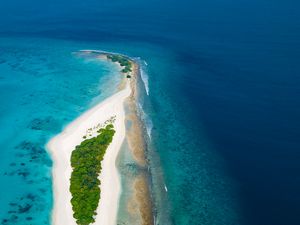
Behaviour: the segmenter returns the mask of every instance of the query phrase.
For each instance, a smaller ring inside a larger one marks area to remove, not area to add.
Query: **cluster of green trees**
[[[97,214],[96,211],[100,198],[100,193],[101,191],[99,186],[100,184],[98,177],[101,171],[101,161],[102,161],[107,148],[111,142],[113,138],[115,131],[112,124],[110,124],[103,128],[98,131],[99,135],[90,139],[85,140],[79,145],[75,149],[72,153],[71,158],[71,165],[73,169],[70,181],[71,181],[70,190],[72,197],[71,202],[74,214],[73,215],[76,220],[77,224],[82,225],[87,225],[91,223],[95,222],[94,218]]]
[[[131,72],[132,70],[132,62],[128,59],[125,57],[121,55],[119,55],[107,54],[107,58],[109,59],[113,62],[117,62],[122,66],[124,67],[121,72],[126,73]],[[127,77],[130,76],[129,74]]]

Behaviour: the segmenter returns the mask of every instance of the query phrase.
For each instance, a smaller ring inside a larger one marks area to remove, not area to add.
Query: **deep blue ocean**
[[[0,217],[1,224],[50,224],[50,215],[52,204],[51,179],[51,161],[44,147],[48,140],[66,125],[89,107],[112,93],[119,77],[112,77],[116,67],[91,60],[75,57],[72,52],[82,49],[100,49],[123,53],[146,62],[144,70],[148,93],[144,97],[143,107],[147,117],[145,121],[151,135],[149,155],[153,176],[153,190],[155,194],[157,224],[198,225],[300,225],[300,31],[300,1],[235,0],[139,1],[135,0],[35,1],[2,0],[0,6]]]

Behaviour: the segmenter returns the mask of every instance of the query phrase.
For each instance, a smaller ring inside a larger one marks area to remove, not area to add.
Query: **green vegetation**
[[[109,59],[113,62],[117,62],[121,65],[119,66],[125,67],[120,71],[123,73],[127,73],[132,71],[132,62],[128,59],[125,57],[121,55],[119,55],[107,54],[107,58]]]
[[[72,153],[71,158],[71,165],[73,169],[70,181],[71,181],[70,190],[72,197],[71,201],[74,214],[73,215],[76,220],[77,224],[82,225],[87,225],[91,223],[95,222],[94,217],[97,213],[95,212],[97,208],[100,198],[100,182],[98,178],[101,171],[101,161],[102,161],[107,148],[111,142],[115,132],[111,123],[104,128],[102,128],[98,131],[99,135],[90,139],[85,140],[79,145],[75,149]]]

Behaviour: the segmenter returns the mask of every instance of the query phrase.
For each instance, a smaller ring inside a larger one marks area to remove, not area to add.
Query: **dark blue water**
[[[292,225],[300,224],[300,138],[300,3],[294,0],[280,1],[253,0],[173,1],[97,1],[17,1],[1,1],[0,14],[0,35],[11,38],[20,37],[42,37],[81,41],[85,43],[102,42],[119,43],[119,50],[133,56],[140,56],[148,62],[149,88],[149,102],[148,112],[153,121],[152,146],[159,156],[166,185],[168,189],[167,197],[170,203],[170,217],[173,224],[249,224]]]

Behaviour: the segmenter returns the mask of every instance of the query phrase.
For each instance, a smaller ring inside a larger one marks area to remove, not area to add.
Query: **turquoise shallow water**
[[[235,183],[228,178],[226,166],[210,144],[201,127],[197,127],[196,140],[193,126],[187,128],[188,117],[184,117],[188,111],[188,106],[184,102],[176,103],[171,101],[172,90],[167,87],[176,85],[176,76],[183,72],[181,66],[174,57],[174,53],[157,46],[143,43],[81,42],[45,39],[36,39],[2,38],[0,44],[1,53],[0,57],[1,113],[1,157],[1,176],[2,184],[0,194],[1,199],[0,216],[4,224],[50,224],[50,215],[52,206],[51,175],[51,161],[44,147],[50,138],[61,131],[65,125],[90,107],[114,92],[120,78],[114,65],[97,61],[91,58],[81,58],[71,53],[81,49],[98,49],[123,53],[136,58],[142,66],[141,77],[139,81],[140,97],[138,103],[139,113],[145,125],[145,135],[148,145],[147,153],[151,174],[151,187],[154,204],[154,216],[156,224],[199,224],[226,224],[229,220],[235,224],[238,220],[234,189]],[[121,198],[123,205],[130,190],[127,186],[126,176],[122,172],[124,191]],[[121,210],[119,219],[127,218]],[[195,165],[191,158],[199,157]],[[179,166],[188,162],[189,166]]]
[[[51,160],[44,147],[50,137],[60,132],[65,125],[94,104],[115,92],[120,78],[117,68],[112,64],[91,59],[77,57],[71,53],[84,47],[78,43],[41,39],[0,39],[0,128],[0,149],[0,175],[1,179],[0,196],[1,201],[0,208],[0,218],[3,224],[50,224],[50,215],[52,204]]]

